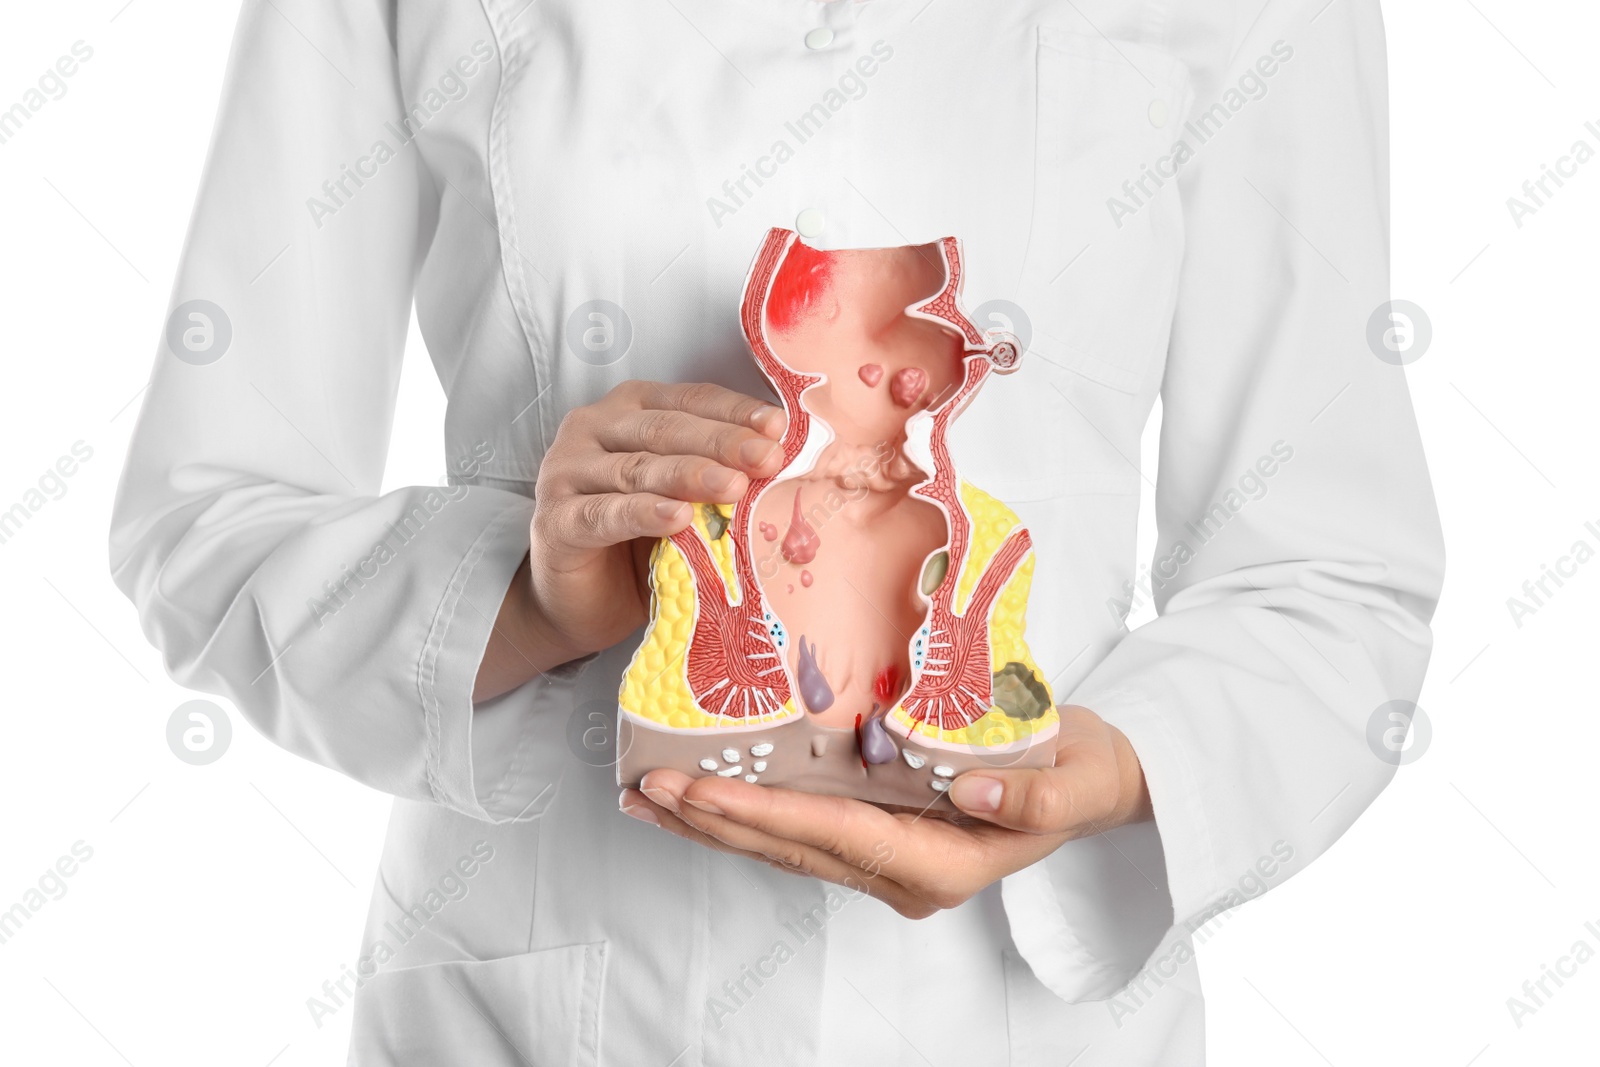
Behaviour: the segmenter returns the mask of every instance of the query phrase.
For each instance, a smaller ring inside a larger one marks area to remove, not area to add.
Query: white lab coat
[[[232,325],[228,350],[212,362],[160,351],[115,510],[112,567],[177,681],[226,696],[273,741],[397,797],[355,985],[353,1063],[513,1065],[1200,1064],[1203,1008],[1187,938],[1208,917],[1283,881],[1340,836],[1393,772],[1363,738],[1375,708],[1419,691],[1442,566],[1436,515],[1402,372],[1369,349],[1368,318],[1388,296],[1385,56],[1376,0],[1018,0],[669,0],[247,0],[173,304],[209,300]],[[608,717],[632,642],[474,709],[469,695],[497,605],[525,551],[537,467],[564,414],[630,377],[761,387],[735,322],[739,286],[762,232],[801,215],[820,247],[900,245],[959,235],[968,254],[967,304],[986,325],[1027,325],[1023,369],[989,384],[953,437],[964,476],[1010,503],[1037,541],[1029,641],[1061,701],[1089,706],[1126,732],[1146,769],[1156,821],[1073,843],[957,909],[914,923],[871,900],[694,846],[618,813],[612,768],[596,765],[582,732]],[[449,401],[443,443],[451,484],[378,494],[411,301]],[[1156,560],[1135,568],[1139,438],[1158,391],[1163,401]],[[610,365],[573,342],[594,299],[624,308],[632,344]],[[1161,618],[1129,634],[1121,613],[1152,597]]]

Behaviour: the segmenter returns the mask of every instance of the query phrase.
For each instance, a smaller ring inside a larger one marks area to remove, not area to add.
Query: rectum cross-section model
[[[991,374],[1015,371],[1022,353],[1016,337],[979,329],[961,308],[962,249],[954,237],[921,246],[837,251],[811,249],[788,230],[770,230],[747,277],[740,310],[744,337],[789,415],[780,473],[753,482],[734,506],[696,505],[693,526],[658,544],[651,558],[652,610],[646,635],[624,676],[620,693],[618,783],[633,786],[651,769],[664,767],[888,804],[947,807],[950,780],[967,769],[1050,765],[1059,721],[1048,684],[1025,643],[1025,616],[1034,561],[1031,537],[1008,506],[958,477],[948,446],[948,429]]]

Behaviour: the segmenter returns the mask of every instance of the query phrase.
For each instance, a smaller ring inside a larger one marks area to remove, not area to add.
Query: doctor
[[[1372,354],[1367,327],[1388,297],[1384,38],[1375,0],[1020,0],[1016,3],[778,0],[246,0],[163,345],[125,470],[112,531],[112,568],[179,683],[225,695],[276,743],[397,797],[359,960],[340,995],[353,994],[353,1065],[1195,1065],[1204,1060],[1203,1009],[1191,942],[1201,924],[1302,869],[1342,834],[1393,773],[1363,740],[1373,712],[1420,689],[1443,564],[1436,517],[1402,371]],[[1067,705],[1055,769],[967,774],[952,788],[962,825],[734,782],[658,772],[619,798],[602,739],[646,604],[641,562],[650,540],[687,523],[686,501],[730,501],[771,464],[781,424],[741,343],[734,311],[748,259],[773,224],[829,249],[964,239],[975,317],[1025,335],[1023,369],[991,384],[956,429],[964,473],[1013,507],[1037,540],[1029,642]],[[444,484],[379,491],[412,306],[447,399]],[[1134,571],[1141,432],[1161,397],[1156,560]],[[1154,601],[1160,619],[1128,632],[1129,609]]]

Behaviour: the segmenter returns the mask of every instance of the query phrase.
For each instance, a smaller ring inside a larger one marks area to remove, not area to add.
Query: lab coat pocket
[[[356,1000],[349,1067],[432,1067],[439,1064],[471,1064],[475,1067],[592,1067],[599,1062],[600,994],[604,972],[606,941],[549,948],[494,960],[436,963],[380,973],[368,981]]]
[[[1036,166],[1034,226],[1026,284],[1034,327],[1031,347],[1058,364],[1114,390],[1136,394],[1154,386],[1168,338],[1183,247],[1183,220],[1175,179],[1192,152],[1181,149],[1183,119],[1191,95],[1188,71],[1181,62],[1151,47],[1043,25],[1038,28]]]
[[[1067,1007],[1036,978],[1026,961],[1016,951],[1006,951],[1003,955],[1010,1067],[1056,1067],[1075,1053],[1081,1057],[1086,1041],[1077,1040],[1069,1021]]]

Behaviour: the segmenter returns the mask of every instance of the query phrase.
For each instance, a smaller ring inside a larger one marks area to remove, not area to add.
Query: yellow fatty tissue
[[[958,580],[955,601],[958,611],[966,606],[979,577],[1009,534],[1021,523],[1010,507],[964,480],[960,488],[961,502],[971,521],[969,551]],[[989,631],[992,670],[1011,662],[1023,663],[1048,690],[1048,684],[1031,655],[1025,639],[1026,611],[1036,557],[1030,551],[1004,586],[993,607]],[[1048,710],[1036,719],[1017,719],[995,706],[968,727],[955,731],[918,723],[914,728],[920,734],[948,744],[987,748],[1009,744],[1026,738],[1054,724],[1059,719],[1051,696]],[[911,718],[898,706],[893,713],[897,720],[911,726]]]
[[[674,729],[726,727],[731,721],[703,711],[695,700],[686,676],[686,655],[695,620],[695,585],[691,570],[681,550],[672,541],[664,539],[657,544],[651,558],[652,601],[651,620],[644,639],[624,676],[619,700],[622,708],[636,715]],[[793,701],[789,701],[781,714],[739,721],[748,723],[773,722],[794,712]],[[725,580],[732,581],[731,555],[725,566],[719,561]],[[730,537],[720,538],[725,556]],[[704,524],[697,511],[697,525],[704,534]]]
[[[729,721],[700,709],[688,686],[684,659],[694,624],[695,582],[684,555],[669,539],[660,541],[651,557],[652,607],[649,629],[623,680],[620,703],[629,712],[674,729],[725,727]],[[964,481],[960,498],[973,523],[969,553],[958,582],[955,604],[965,606],[978,577],[1010,532],[1020,524],[1018,518],[1005,504]],[[1019,661],[1044,683],[1025,641],[1025,615],[1035,560],[1030,551],[1002,589],[990,616],[991,663],[996,666]],[[915,726],[920,733],[949,744],[982,747],[1002,746],[1028,737],[1057,722],[1053,701],[1045,715],[1031,720],[1015,719],[996,707],[963,730],[949,731],[924,725]],[[729,591],[737,587],[729,535],[711,539],[704,508],[696,507],[694,525],[707,544]],[[765,716],[761,721],[774,721],[795,711],[792,699],[779,716]],[[892,713],[900,722],[911,723],[902,706]]]

